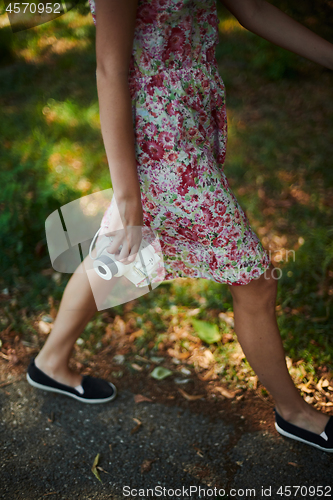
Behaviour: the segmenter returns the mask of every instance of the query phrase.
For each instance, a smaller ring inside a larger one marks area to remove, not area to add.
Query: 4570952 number
[[[317,497],[315,498],[321,497],[332,498],[332,486],[280,486],[276,492],[276,494],[282,497],[301,497],[305,498],[312,497]]]
[[[45,13],[49,14],[53,13],[57,13],[62,14],[61,7],[61,3],[52,3],[50,2],[45,4],[43,3],[38,3],[16,2],[14,3],[9,3],[5,11],[11,14],[15,13],[17,14],[24,13],[28,13],[33,14],[37,13],[41,14]]]

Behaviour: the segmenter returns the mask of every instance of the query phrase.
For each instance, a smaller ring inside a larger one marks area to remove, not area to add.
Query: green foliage
[[[221,340],[221,334],[217,325],[213,324],[203,321],[197,320],[193,318],[191,321],[195,330],[197,334],[200,339],[208,344],[216,343]]]
[[[253,45],[254,50],[249,61],[249,66],[254,72],[258,72],[262,75],[273,81],[277,81],[283,78],[294,78],[298,76],[297,65],[297,56],[294,54],[284,49],[280,48],[265,40],[257,36],[252,33],[248,33],[247,36],[249,40]]]

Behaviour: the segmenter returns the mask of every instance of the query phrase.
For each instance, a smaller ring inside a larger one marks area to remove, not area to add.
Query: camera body
[[[124,276],[137,287],[149,286],[150,282],[149,276],[156,270],[161,259],[160,258],[155,251],[152,245],[148,244],[142,239],[137,255],[134,261],[128,264],[125,264],[117,260],[114,254],[108,253],[106,245],[93,262],[93,267],[96,273],[104,280],[110,280],[114,277],[119,277]],[[108,237],[109,241],[108,246],[110,246],[112,242],[112,237]]]

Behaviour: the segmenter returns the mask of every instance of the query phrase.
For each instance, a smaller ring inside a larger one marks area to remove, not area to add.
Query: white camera
[[[124,264],[116,259],[114,254],[109,253],[107,249],[111,244],[113,240],[112,237],[108,237],[105,235],[108,241],[106,245],[99,252],[94,259],[91,254],[94,244],[99,233],[102,228],[100,227],[96,233],[90,245],[89,252],[90,257],[93,261],[93,268],[98,275],[105,280],[110,280],[114,277],[119,277],[124,276],[137,287],[143,287],[150,284],[151,274],[156,270],[161,259],[160,259],[152,245],[148,244],[142,239],[137,255],[134,261],[128,264]]]

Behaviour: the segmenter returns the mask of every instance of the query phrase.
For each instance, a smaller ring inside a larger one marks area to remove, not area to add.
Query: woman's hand
[[[111,244],[107,249],[108,252],[115,255],[116,259],[124,264],[129,264],[135,260],[142,241],[143,212],[142,209],[141,200],[122,200],[117,204],[114,198],[114,207],[111,216],[111,221],[109,225],[103,233],[107,236],[111,236],[113,240]]]

